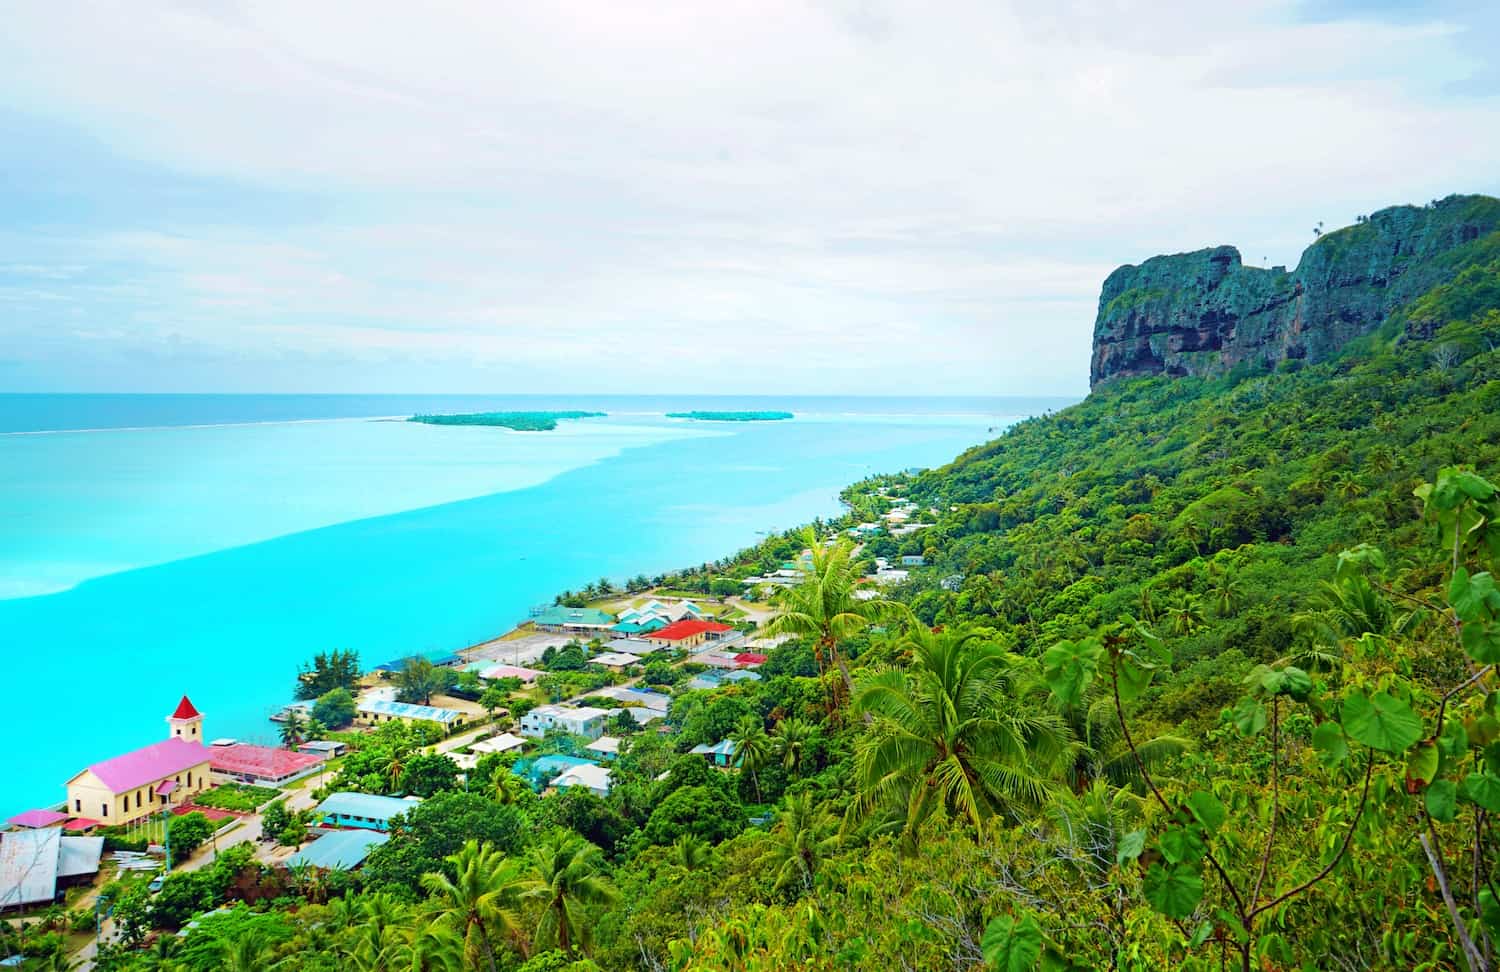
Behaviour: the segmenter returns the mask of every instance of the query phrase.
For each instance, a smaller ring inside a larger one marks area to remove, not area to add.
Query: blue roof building
[[[390,836],[386,833],[366,830],[346,830],[326,834],[313,841],[286,860],[284,865],[289,868],[305,865],[327,870],[351,870],[359,866],[374,848],[387,842]]]
[[[728,766],[732,765],[737,746],[733,740],[725,739],[711,746],[702,744],[693,747],[690,753],[705,756],[714,766]]]
[[[324,825],[335,827],[371,830],[386,832],[393,818],[409,811],[421,801],[417,797],[399,798],[353,792],[340,792],[329,795],[318,807]]]
[[[393,720],[412,721],[431,721],[447,727],[461,725],[465,718],[464,713],[456,710],[426,705],[421,705],[384,700],[372,700],[358,703],[357,712],[372,724],[377,724]]]

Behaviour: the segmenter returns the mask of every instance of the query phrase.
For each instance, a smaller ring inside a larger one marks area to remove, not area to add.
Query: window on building
[[[175,730],[175,734],[180,736],[181,734],[181,729],[182,728],[178,727]]]
[[[187,783],[189,787],[193,784],[192,775],[191,771],[188,771],[187,776]]]
[[[75,798],[74,805],[75,809],[75,813],[81,813],[81,799]]]
[[[102,804],[102,816],[107,817],[109,812],[109,808],[108,804]]]

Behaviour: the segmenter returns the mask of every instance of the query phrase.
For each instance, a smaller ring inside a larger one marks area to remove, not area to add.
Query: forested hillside
[[[649,664],[642,681],[673,693],[669,734],[630,734],[606,799],[579,789],[540,798],[518,784],[501,757],[485,757],[460,792],[449,773],[357,875],[279,877],[241,859],[168,880],[167,907],[142,905],[137,930],[178,927],[197,909],[239,901],[176,945],[108,954],[103,968],[479,969],[808,970],[881,969],[1493,969],[1500,923],[1495,817],[1500,814],[1500,594],[1491,575],[1500,553],[1500,239],[1469,248],[1468,263],[1331,359],[1216,377],[1118,379],[1066,411],[1030,420],[939,470],[867,481],[848,491],[855,514],[816,540],[800,581],[779,596],[770,633],[791,635],[761,670],[763,680],[695,691],[680,666]],[[794,533],[670,581],[702,591],[798,557],[805,539]],[[350,785],[395,786],[413,744],[388,727],[381,745],[350,760]],[[922,530],[850,541],[846,529],[909,499]],[[922,556],[903,583],[875,588],[865,576],[875,557]],[[688,749],[730,738],[733,766],[716,769]]]

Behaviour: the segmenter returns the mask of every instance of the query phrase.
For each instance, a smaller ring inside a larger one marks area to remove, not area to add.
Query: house
[[[361,719],[371,725],[378,725],[384,722],[399,721],[410,723],[424,721],[437,723],[450,730],[463,725],[466,714],[456,710],[432,706],[376,699],[360,701],[357,706],[357,713]]]
[[[588,697],[610,698],[628,707],[637,706],[664,712],[670,708],[671,698],[665,694],[616,686],[607,686],[587,694]]]
[[[472,752],[482,754],[510,752],[525,746],[525,740],[509,732],[505,732],[498,735],[477,741],[470,746]]]
[[[479,677],[488,680],[497,680],[507,678],[516,678],[526,685],[532,684],[543,672],[523,667],[501,664],[487,666],[478,671]]]
[[[653,617],[638,621],[629,621],[617,623],[610,628],[611,632],[628,638],[632,638],[662,629],[670,623],[665,618]]]
[[[302,743],[298,746],[298,751],[317,755],[323,759],[331,759],[343,754],[348,748],[346,743],[332,740],[315,740]]]
[[[591,763],[571,767],[552,779],[549,784],[552,788],[563,789],[578,786],[586,788],[598,796],[607,797],[610,790],[612,773],[609,769]]]
[[[716,766],[727,767],[732,765],[737,746],[733,740],[725,739],[711,746],[702,744],[696,746],[689,750],[691,754],[704,756],[710,763]]]
[[[533,789],[539,791],[543,789],[559,776],[576,767],[583,766],[598,766],[592,759],[556,754],[530,759],[524,759],[517,762],[511,772],[528,780]]]
[[[588,659],[590,663],[600,665],[617,670],[632,665],[639,664],[641,660],[637,656],[625,653],[605,652]]]
[[[520,720],[521,735],[537,738],[544,736],[549,730],[560,729],[570,734],[594,739],[603,734],[603,722],[612,714],[606,710],[586,706],[574,707],[555,705],[542,705],[526,713]]]
[[[768,655],[752,652],[743,652],[734,656],[734,661],[737,666],[744,668],[750,668],[757,667],[765,663],[768,659]]]
[[[323,834],[286,859],[282,865],[289,870],[303,866],[326,870],[348,871],[359,867],[373,849],[386,843],[390,838],[388,834],[372,830],[342,830]]]
[[[689,689],[712,690],[728,684],[732,684],[744,681],[758,681],[762,679],[758,673],[746,670],[732,670],[710,669],[699,674],[689,681],[688,685]]]
[[[926,565],[925,557],[921,555],[903,555],[901,558],[901,564],[905,567],[918,567]]]
[[[213,772],[244,782],[278,784],[297,777],[322,763],[324,755],[307,752],[293,752],[288,750],[231,741],[217,742],[208,748],[211,768]]]
[[[613,640],[604,644],[604,649],[610,652],[628,654],[639,656],[650,654],[658,650],[660,646],[643,639],[626,637]]]
[[[621,743],[619,738],[611,736],[602,736],[585,747],[586,751],[591,752],[606,760],[613,760],[618,756]]]
[[[66,836],[60,826],[14,830],[0,834],[0,912],[59,900],[67,887],[90,882],[98,872],[104,843],[104,837]]]
[[[735,630],[732,626],[720,623],[693,619],[679,621],[646,635],[646,640],[661,646],[679,649],[691,649],[700,645],[711,638],[716,640]]]
[[[410,810],[421,801],[415,797],[400,798],[353,792],[336,792],[327,797],[318,807],[321,822],[323,826],[344,829],[360,829],[387,832],[392,819]]]
[[[68,815],[57,811],[41,809],[33,809],[8,818],[7,823],[16,828],[33,829],[56,826],[62,824],[68,819]]]
[[[195,795],[210,788],[210,752],[202,743],[202,716],[184,695],[175,711],[167,719],[169,734],[167,739],[90,766],[67,781],[67,812],[79,816],[86,815],[106,824],[129,823],[165,810],[170,806],[190,803]]]
[[[531,622],[538,630],[566,633],[586,634],[591,635],[607,629],[616,623],[614,616],[602,610],[591,608],[572,608],[556,605],[545,609],[532,616]]]

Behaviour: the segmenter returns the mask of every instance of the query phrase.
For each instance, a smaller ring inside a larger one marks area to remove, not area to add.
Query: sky
[[[0,391],[503,392],[938,394],[1069,394],[1086,392],[1090,338],[1101,280],[1117,265],[1221,243],[1239,245],[1247,263],[1294,264],[1320,221],[1333,228],[1386,205],[1500,190],[1500,6],[1488,0],[1079,3],[674,0],[295,3],[288,0],[102,3],[18,0],[0,32]]]

